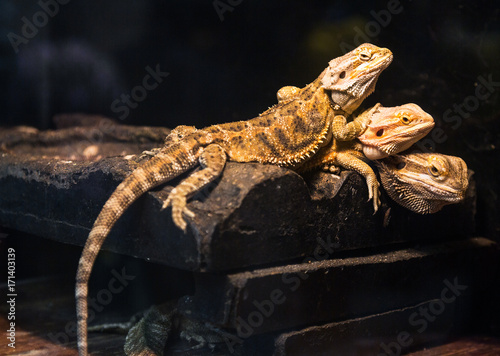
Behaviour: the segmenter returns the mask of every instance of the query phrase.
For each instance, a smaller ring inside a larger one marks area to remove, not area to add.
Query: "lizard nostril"
[[[381,129],[376,132],[376,136],[380,137],[381,136],[384,134],[384,130],[382,129]]]

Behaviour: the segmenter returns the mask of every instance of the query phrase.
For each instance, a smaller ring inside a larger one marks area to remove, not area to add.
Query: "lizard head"
[[[401,152],[405,150],[429,133],[434,126],[434,121],[433,117],[424,111],[416,104],[405,104],[405,105],[394,107],[379,107],[371,116],[371,121],[364,133],[357,138],[363,143],[363,152],[367,158],[373,160],[380,159]]]
[[[396,155],[377,162],[382,184],[390,197],[399,204],[419,214],[425,214],[437,212],[445,205],[460,202],[464,198],[468,185],[468,172],[466,164],[461,158],[434,153],[415,153],[404,155]]]
[[[377,80],[382,71],[391,63],[393,56],[391,51],[386,48],[380,48],[369,43],[365,43],[348,53],[329,62],[329,67],[322,73],[321,80],[321,86],[329,92],[333,105],[336,110],[341,110],[349,114],[353,112],[361,103],[364,99],[374,91]]]

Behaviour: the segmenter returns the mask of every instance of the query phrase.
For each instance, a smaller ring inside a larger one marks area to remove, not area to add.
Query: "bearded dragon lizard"
[[[359,160],[361,164],[368,165],[360,159],[366,142],[374,153],[374,158],[400,152],[416,141],[425,136],[435,124],[432,117],[415,104],[406,104],[401,106],[385,108],[378,104],[359,115],[365,117],[360,121],[369,121],[361,145],[352,141],[342,141],[342,144],[334,145],[339,151],[334,151],[334,146],[330,145],[322,149],[309,161],[305,163],[306,169],[310,164],[313,169],[316,165],[326,164],[331,169],[330,163],[338,164],[336,155],[353,155],[349,158],[354,162]],[[177,328],[184,339],[195,338],[202,345],[205,341],[211,343],[220,342],[221,337],[216,333],[223,333],[223,330],[183,318],[179,316],[174,317],[174,305],[161,312],[154,307],[149,315],[130,330],[125,348],[127,355],[141,355],[145,353],[157,355],[163,355],[162,351],[172,329],[173,320],[183,320],[186,322]],[[165,145],[170,145],[181,140],[187,134],[194,131],[195,127],[187,126],[179,126],[166,138]],[[195,331],[199,329],[200,333],[197,337]],[[375,141],[380,140],[380,145]],[[157,351],[151,351],[150,347]],[[101,330],[102,326],[97,329]]]
[[[372,168],[366,163],[364,159],[377,160],[405,150],[429,133],[434,126],[434,121],[432,116],[415,104],[411,103],[395,107],[383,107],[379,104],[361,114],[355,120],[362,122],[366,121],[370,122],[363,134],[357,137],[361,144],[351,140],[345,141],[333,139],[331,143],[323,148],[300,169],[308,170],[318,167],[334,172],[339,166],[348,169],[353,170],[364,176],[368,186],[369,198],[373,198],[374,211],[380,206],[378,191],[378,183],[376,175]]]
[[[82,253],[76,277],[77,329],[79,355],[87,355],[87,312],[88,282],[94,261],[103,242],[114,224],[128,206],[149,189],[168,181],[200,164],[201,169],[193,173],[172,190],[163,207],[172,206],[173,222],[184,231],[187,225],[183,215],[194,216],[186,207],[186,199],[220,176],[227,159],[239,162],[260,162],[296,169],[313,156],[334,137],[341,139],[355,130],[355,137],[365,129],[357,120],[346,124],[343,115],[352,113],[374,89],[379,75],[392,62],[392,54],[390,50],[369,44],[363,44],[352,51],[329,62],[328,66],[314,82],[299,90],[292,99],[285,99],[253,119],[249,120],[212,126],[199,130],[184,126],[169,139],[170,143],[157,151],[156,155],[137,169],[119,185],[105,204],[94,224]]]
[[[415,154],[397,155],[385,159],[377,163],[383,187],[391,198],[399,204],[415,213],[426,214],[437,212],[445,205],[459,202],[463,200],[468,186],[468,171],[466,163],[458,157],[434,153],[413,153]]]
[[[308,170],[323,165],[325,169],[332,170],[332,165],[339,166],[339,157],[344,157],[350,168],[361,173],[364,171],[360,167],[367,166],[366,170],[376,182],[376,177],[371,167],[362,160],[363,152],[373,160],[382,158],[401,152],[426,135],[434,126],[434,118],[415,104],[407,104],[396,107],[382,107],[378,104],[359,115],[370,122],[364,134],[358,137],[362,144],[351,141],[341,141],[330,144],[319,151],[317,155],[303,165],[300,170]],[[164,355],[165,349],[173,331],[176,330],[181,339],[195,342],[194,349],[207,345],[214,347],[236,337],[229,332],[208,323],[190,319],[177,312],[174,303],[157,307],[153,306],[140,321],[129,329],[124,349],[127,356],[145,355],[158,356]],[[405,182],[394,180],[388,181],[384,175],[381,180],[390,187],[394,184],[393,189],[402,189]],[[439,200],[440,196],[437,189],[425,197],[429,200],[433,198]],[[418,191],[408,191],[408,195],[417,200],[422,198]],[[193,129],[190,127],[178,127],[180,135]],[[176,135],[172,135],[169,141],[177,141]],[[394,169],[388,165],[384,166],[389,170]]]

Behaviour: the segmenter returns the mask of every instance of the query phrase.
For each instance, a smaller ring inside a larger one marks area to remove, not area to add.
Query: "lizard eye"
[[[440,174],[439,170],[436,166],[432,165],[432,166],[428,168],[429,173],[433,176],[436,177],[438,177]]]
[[[343,71],[339,74],[339,78],[342,79],[344,79],[346,75],[346,73],[347,72]]]
[[[429,174],[435,178],[441,180],[445,179],[448,174],[448,170],[446,162],[438,156],[433,155],[429,157],[428,162],[428,167],[427,169]]]
[[[407,124],[409,124],[411,121],[409,117],[407,116],[402,116],[401,119],[402,123]]]
[[[359,54],[360,59],[364,61],[368,61],[371,57],[371,54],[369,52],[365,51],[364,51]]]
[[[396,168],[399,170],[405,168],[406,164],[405,162],[401,162],[397,164]]]
[[[384,133],[384,129],[381,129],[377,131],[376,134],[377,137],[381,137]]]

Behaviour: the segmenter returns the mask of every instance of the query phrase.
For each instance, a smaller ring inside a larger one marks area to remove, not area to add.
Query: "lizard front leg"
[[[374,212],[376,212],[380,206],[379,191],[379,184],[376,176],[372,168],[365,162],[361,158],[363,153],[353,150],[347,150],[336,153],[335,157],[332,163],[340,166],[346,169],[353,170],[359,173],[365,177],[367,183],[369,196],[368,200],[373,199]]]
[[[339,164],[337,156],[338,156],[339,152],[332,150],[327,153],[322,155],[319,159],[318,163],[316,163],[317,166],[321,166],[321,169],[326,172],[332,173],[334,177],[340,178],[339,175],[342,168],[346,168]],[[362,147],[359,143],[354,143],[352,149],[349,149],[349,154],[350,154],[362,160],[364,156],[362,152]]]
[[[220,176],[223,170],[227,158],[226,153],[222,147],[215,144],[211,144],[205,148],[199,159],[200,164],[202,169],[193,173],[184,180],[171,191],[167,199],[163,204],[162,209],[166,208],[172,204],[172,217],[175,224],[185,232],[187,224],[182,215],[183,214],[193,218],[195,214],[186,207],[187,199]]]
[[[381,104],[379,103],[368,110],[359,115],[351,122],[347,123],[345,116],[341,115],[336,115],[332,122],[332,133],[334,138],[340,141],[349,141],[353,140],[362,134],[363,134],[367,127],[370,123],[373,114],[377,111]]]

